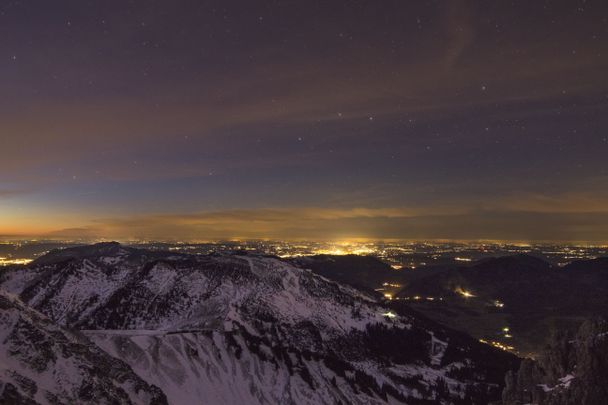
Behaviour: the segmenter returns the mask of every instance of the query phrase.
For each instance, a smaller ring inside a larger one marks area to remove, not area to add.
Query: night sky
[[[541,240],[608,242],[608,1],[250,1],[0,1],[0,234],[66,238],[86,237],[208,240],[218,238],[332,239],[364,238]]]

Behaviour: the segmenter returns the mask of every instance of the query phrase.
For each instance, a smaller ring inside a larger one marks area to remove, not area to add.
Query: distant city
[[[590,259],[608,255],[608,246],[602,246],[559,244],[540,244],[481,242],[434,242],[428,241],[400,242],[368,241],[364,242],[348,241],[327,242],[313,241],[302,241],[292,242],[255,240],[204,242],[206,243],[168,242],[133,240],[123,241],[124,245],[152,250],[173,251],[177,253],[184,253],[204,255],[214,253],[244,251],[287,258],[321,255],[367,255],[376,257],[390,265],[394,270],[414,270],[422,267],[447,265],[457,263],[463,265],[486,258],[520,254],[527,254],[539,257],[557,266],[564,266],[575,260]],[[7,240],[0,243],[0,266],[26,264],[47,253],[53,249],[77,246],[92,242],[74,241],[23,240]]]

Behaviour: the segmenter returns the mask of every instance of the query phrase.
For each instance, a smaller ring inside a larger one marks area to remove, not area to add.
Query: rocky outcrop
[[[16,297],[0,291],[0,404],[94,404],[105,403],[167,405],[166,397],[159,388],[147,383],[135,374],[127,364],[120,360],[110,356],[84,336],[56,325],[40,313],[27,307]]]
[[[574,337],[562,332],[553,333],[543,353],[537,361],[527,359],[523,361],[517,373],[509,372],[506,377],[503,393],[503,405],[533,404],[544,405],[602,405],[607,403],[608,399],[608,321],[601,319],[585,321]]]

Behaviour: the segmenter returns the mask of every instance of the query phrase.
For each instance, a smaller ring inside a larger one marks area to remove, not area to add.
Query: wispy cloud
[[[28,192],[26,190],[16,189],[0,189],[0,199],[7,198],[9,198],[26,193]]]
[[[542,194],[524,193],[520,195],[513,195],[494,201],[484,208],[500,211],[515,211],[537,213],[608,213],[608,194],[599,192],[577,192],[575,193],[562,193],[550,195]]]
[[[521,201],[505,198],[475,206],[466,204],[447,207],[429,205],[421,207],[359,208],[340,209],[311,207],[302,207],[287,209],[230,210],[187,214],[171,214],[145,215],[132,217],[99,219],[86,226],[55,231],[49,234],[56,237],[84,237],[207,240],[226,238],[327,239],[358,237],[365,238],[442,239],[464,239],[569,240],[604,240],[608,227],[608,205],[599,200],[590,201],[583,196],[567,196],[562,202],[556,197],[531,196]]]

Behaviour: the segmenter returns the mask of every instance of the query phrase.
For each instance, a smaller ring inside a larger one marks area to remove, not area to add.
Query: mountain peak
[[[128,248],[123,247],[119,242],[111,241],[113,242],[102,242],[90,245],[84,245],[66,248],[64,249],[54,249],[37,259],[32,263],[35,265],[44,265],[53,264],[72,259],[81,259],[89,257],[102,256],[116,256],[127,252]]]

